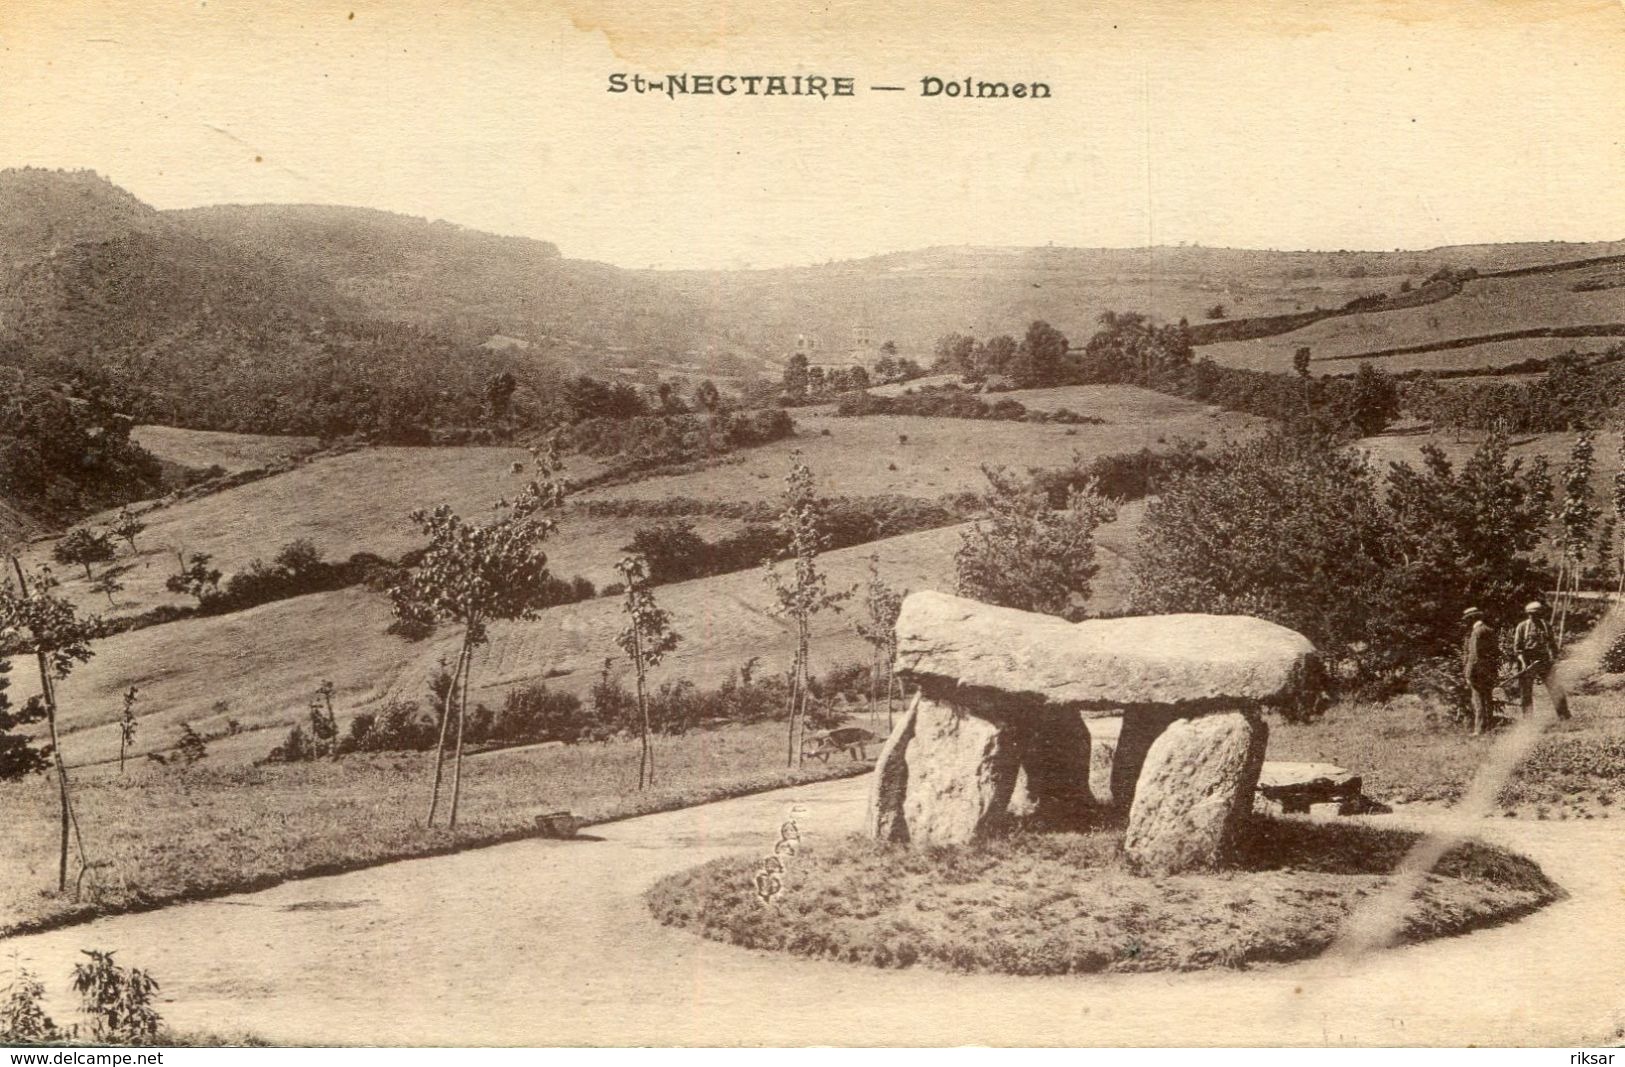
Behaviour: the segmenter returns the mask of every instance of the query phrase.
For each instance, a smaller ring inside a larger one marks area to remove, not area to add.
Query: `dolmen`
[[[918,694],[882,749],[872,780],[866,832],[879,841],[920,845],[964,844],[998,832],[1019,817],[1064,827],[1096,803],[1089,790],[1090,737],[1084,720],[1122,714],[1122,724],[1111,766],[1111,802],[1129,812],[1124,848],[1132,867],[1151,874],[1221,867],[1230,859],[1239,828],[1251,812],[1268,736],[1260,708],[1294,698],[1316,666],[1312,643],[1290,629],[1254,617],[1182,614],[1092,620],[1076,623],[927,590],[905,598],[897,621],[897,675]]]

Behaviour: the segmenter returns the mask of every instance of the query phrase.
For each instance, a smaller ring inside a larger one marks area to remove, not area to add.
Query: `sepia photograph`
[[[19,1065],[29,1048],[1550,1049],[1595,1064],[1625,1038],[1625,244],[1625,3],[1620,0],[1138,0],[750,4],[733,0],[0,0],[0,1044]]]

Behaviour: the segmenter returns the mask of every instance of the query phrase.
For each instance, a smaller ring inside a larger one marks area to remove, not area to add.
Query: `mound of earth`
[[[970,846],[921,849],[883,845],[855,836],[811,846],[783,859],[782,889],[765,905],[757,891],[757,856],[725,857],[668,877],[650,889],[646,900],[659,921],[735,945],[882,967],[927,966],[944,970],[1039,975],[1203,969],[1299,960],[1320,954],[1337,938],[1344,920],[1359,903],[1382,890],[1417,835],[1350,824],[1318,824],[1294,820],[1259,820],[1243,845],[1239,865],[1221,874],[1143,878],[1130,873],[1122,859],[1120,827],[1065,834],[1017,834]],[[1459,934],[1520,918],[1563,896],[1532,860],[1472,841],[1451,850],[1423,880],[1398,938],[1406,943]]]

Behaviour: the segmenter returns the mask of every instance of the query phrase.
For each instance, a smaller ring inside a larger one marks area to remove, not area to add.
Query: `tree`
[[[75,666],[89,661],[94,656],[89,644],[100,630],[99,619],[79,616],[71,603],[54,593],[58,583],[47,567],[39,570],[31,584],[15,554],[10,559],[15,578],[0,589],[0,634],[9,634],[11,646],[35,656],[39,675],[40,697],[44,705],[52,756],[58,776],[60,838],[58,892],[66,892],[70,834],[76,839],[82,871],[91,867],[71,801],[70,783],[59,738],[57,684],[67,679]]]
[[[1176,383],[1183,379],[1194,358],[1188,329],[1183,325],[1155,327],[1140,313],[1105,311],[1097,318],[1102,328],[1091,337],[1084,349],[1083,374],[1086,380],[1143,384]]]
[[[1101,497],[1092,478],[1069,491],[1066,510],[1051,510],[1045,489],[1023,481],[1001,468],[983,466],[991,490],[983,497],[989,514],[965,528],[955,560],[957,590],[962,595],[994,605],[1079,619],[1097,571],[1094,536],[1099,526],[1115,518],[1115,505]]]
[[[988,340],[985,344],[978,346],[975,356],[975,363],[978,373],[983,376],[1008,374],[1012,372],[1018,363],[1018,353],[1020,349],[1016,341],[1008,335],[998,335]]]
[[[1362,457],[1302,439],[1271,436],[1229,447],[1215,456],[1213,469],[1178,474],[1147,507],[1137,547],[1131,604],[1136,613],[1181,613],[1250,614],[1297,629],[1331,660],[1352,660],[1372,637],[1371,622],[1381,606],[1382,580],[1389,567],[1387,524],[1378,500],[1375,476]]]
[[[512,399],[517,388],[517,380],[511,372],[505,371],[492,377],[487,383],[486,394],[487,403],[493,424],[498,428],[505,428],[509,422],[512,410]]]
[[[669,614],[658,606],[648,589],[649,573],[647,562],[641,556],[629,555],[617,562],[616,569],[622,576],[625,589],[622,609],[628,620],[617,638],[617,643],[633,664],[636,682],[636,697],[641,733],[639,789],[654,785],[655,768],[651,739],[651,727],[646,682],[647,671],[660,664],[665,655],[677,647],[681,637],[671,628]]]
[[[810,387],[808,361],[805,354],[799,353],[791,356],[784,371],[782,384],[783,394],[792,404],[799,404],[807,398]]]
[[[1355,374],[1353,392],[1340,416],[1362,436],[1371,436],[1379,433],[1398,417],[1400,406],[1399,384],[1393,377],[1363,361]]]
[[[1227,318],[1227,309],[1222,303],[1211,306],[1205,312],[1206,317],[1211,320],[1222,320]]]
[[[187,721],[179,724],[180,737],[175,748],[186,766],[190,766],[207,757],[207,745],[205,740]]]
[[[869,621],[857,623],[858,634],[872,647],[870,698],[870,712],[873,717],[877,705],[876,690],[884,687],[888,716],[888,732],[893,728],[893,672],[897,646],[896,625],[904,594],[892,589],[879,575],[879,557],[877,552],[869,557],[869,578],[866,588],[864,603]]]
[[[298,538],[283,545],[274,558],[274,564],[295,577],[302,576],[313,570],[321,564],[323,555],[321,550],[312,540],[305,538]]]
[[[46,714],[43,701],[36,697],[26,701],[14,712],[6,691],[10,686],[11,662],[0,657],[0,782],[17,780],[51,767],[51,745],[38,746],[31,737],[20,732],[20,728],[42,721]]]
[[[890,382],[898,378],[900,371],[898,360],[890,355],[882,355],[876,362],[874,368],[876,379],[881,383]]]
[[[139,689],[132,684],[123,696],[123,703],[120,721],[120,743],[119,766],[120,774],[124,773],[127,752],[134,742],[138,727],[138,721],[134,710],[138,699]]]
[[[648,580],[654,584],[666,584],[701,576],[707,543],[694,532],[693,523],[683,520],[675,520],[637,529],[629,545],[622,550],[643,559]]]
[[[110,607],[116,607],[114,600],[114,594],[123,590],[124,586],[112,572],[108,571],[99,576],[91,585],[91,591],[104,594],[107,598]]]
[[[309,705],[309,717],[313,754],[317,758],[327,755],[337,759],[339,734],[333,700],[337,688],[331,680],[324,680],[317,689]]]
[[[469,523],[443,504],[430,511],[418,510],[411,517],[431,541],[420,559],[389,592],[399,620],[419,626],[445,622],[461,626],[459,653],[442,712],[427,825],[433,826],[443,780],[447,733],[454,701],[457,713],[449,826],[455,827],[459,803],[468,689],[474,651],[488,641],[488,625],[495,620],[532,619],[545,604],[549,561],[541,546],[557,527],[554,516],[565,501],[567,491],[555,439],[545,448],[532,449],[533,477],[513,500],[499,500],[495,507],[497,517],[484,525]]]
[[[78,527],[55,544],[52,555],[55,561],[62,564],[83,566],[87,580],[93,579],[92,565],[113,559],[116,553],[111,539],[105,534],[93,531],[85,527]]]
[[[974,337],[953,332],[940,337],[935,344],[933,370],[943,373],[957,373],[961,375],[974,372],[974,361],[975,341]]]
[[[1011,363],[1011,369],[1017,384],[1026,387],[1053,385],[1062,380],[1069,346],[1067,338],[1045,321],[1034,321],[1029,327]]]
[[[1591,484],[1594,465],[1594,445],[1591,433],[1581,432],[1576,438],[1562,476],[1564,495],[1561,509],[1558,515],[1561,562],[1558,581],[1557,642],[1562,643],[1571,602],[1579,591],[1584,562],[1598,515],[1598,510],[1592,502]]]
[[[700,382],[694,391],[694,402],[697,407],[707,412],[716,412],[721,406],[722,402],[720,393],[716,385],[711,380],[707,379]]]
[[[132,553],[136,550],[135,538],[146,529],[147,525],[139,520],[126,506],[119,513],[109,530],[111,534],[125,541],[129,546]]]
[[[1295,349],[1293,357],[1293,366],[1295,371],[1300,377],[1305,378],[1309,377],[1312,354],[1310,346],[1300,346]]]
[[[1539,548],[1548,517],[1552,494],[1551,480],[1543,460],[1526,468],[1521,460],[1509,458],[1506,438],[1491,434],[1458,469],[1436,446],[1425,446],[1420,469],[1398,463],[1391,465],[1386,481],[1385,505],[1392,547],[1381,587],[1381,607],[1371,626],[1370,640],[1394,662],[1429,655],[1453,655],[1460,636],[1459,615],[1466,605],[1481,605],[1497,623],[1511,621],[1511,615],[1544,580],[1533,554]]]
[[[778,561],[770,558],[765,565],[764,578],[774,596],[773,613],[794,622],[797,647],[789,677],[788,766],[798,762],[797,729],[805,717],[810,696],[810,628],[812,617],[824,610],[840,611],[840,604],[851,596],[851,590],[833,592],[828,589],[826,577],[817,565],[818,556],[827,541],[822,529],[822,504],[815,492],[813,475],[799,450],[794,450],[777,524],[786,544],[792,574],[787,578],[778,570]]]
[[[222,573],[218,568],[211,568],[212,554],[199,552],[192,553],[189,560],[184,552],[176,552],[181,568],[180,573],[167,577],[165,585],[170,592],[191,595],[201,603],[211,595],[217,592]]]

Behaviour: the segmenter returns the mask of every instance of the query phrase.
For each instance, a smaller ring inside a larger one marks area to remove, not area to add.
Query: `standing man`
[[[1557,652],[1555,639],[1550,626],[1544,617],[1544,605],[1538,601],[1532,601],[1525,606],[1525,617],[1513,630],[1513,650],[1517,660],[1520,696],[1523,715],[1527,716],[1532,713],[1534,688],[1537,678],[1545,685],[1559,719],[1570,718],[1565,694],[1560,686],[1554,687],[1552,678]]]
[[[1478,607],[1470,607],[1463,614],[1463,621],[1468,627],[1463,650],[1465,680],[1470,690],[1473,719],[1471,735],[1480,736],[1491,724],[1493,701],[1493,691],[1498,679],[1499,649],[1495,634],[1485,621],[1483,612]]]

